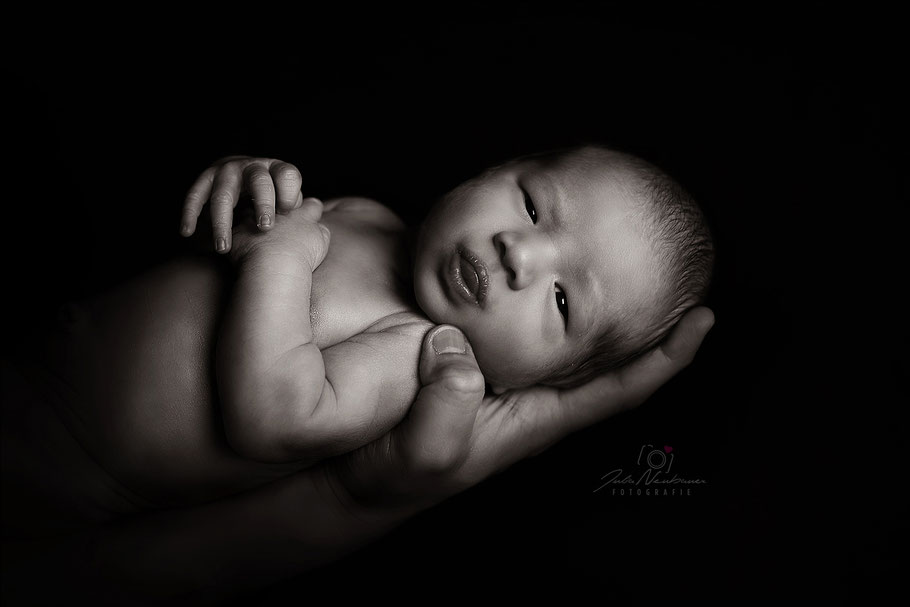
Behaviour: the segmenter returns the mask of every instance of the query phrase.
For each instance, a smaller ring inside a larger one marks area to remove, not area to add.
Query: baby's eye
[[[523,196],[526,209],[531,219],[533,224],[537,224],[537,213],[533,203],[530,196],[526,190],[522,189]]]
[[[556,298],[557,306],[559,311],[562,315],[564,319],[564,323],[567,324],[568,322],[568,314],[569,314],[567,298],[565,293],[557,283],[556,288]]]

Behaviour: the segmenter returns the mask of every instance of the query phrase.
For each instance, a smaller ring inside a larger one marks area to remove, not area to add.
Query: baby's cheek
[[[487,382],[508,387],[517,387],[531,385],[536,383],[536,378],[544,376],[540,371],[541,364],[535,357],[530,355],[529,346],[524,339],[487,333],[486,335],[477,335],[473,340],[469,334],[470,341],[480,368]]]

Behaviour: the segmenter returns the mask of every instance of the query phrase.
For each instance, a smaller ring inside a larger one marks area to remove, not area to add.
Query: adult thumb
[[[451,470],[464,460],[469,453],[475,418],[484,396],[485,381],[469,343],[461,331],[449,325],[441,325],[428,332],[424,339],[419,366],[419,374],[422,387],[406,419],[399,428],[398,447],[405,449],[410,465],[424,472],[443,472]]]

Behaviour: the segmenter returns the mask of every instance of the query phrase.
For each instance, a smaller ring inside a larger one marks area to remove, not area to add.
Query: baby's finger
[[[282,161],[278,161],[270,166],[270,171],[276,192],[276,207],[279,212],[285,213],[295,208],[302,185],[302,178],[299,171],[294,165]]]
[[[188,192],[182,209],[181,232],[182,236],[191,236],[195,231],[198,218],[206,202],[209,198],[215,174],[215,167],[211,167],[202,172]]]
[[[241,175],[238,167],[230,163],[221,168],[216,174],[213,182],[212,193],[210,200],[211,208],[211,218],[213,230],[213,237],[216,251],[220,253],[226,253],[230,250],[233,219],[233,210],[238,202],[241,185]]]
[[[324,261],[328,251],[331,238],[331,233],[329,228],[322,224],[318,224],[322,235],[322,246],[318,248],[314,257],[315,261],[313,266],[314,270]]]
[[[301,200],[300,205],[300,209],[295,211],[308,220],[314,222],[319,222],[322,216],[323,208],[324,205],[320,199],[313,197],[306,197]]]
[[[275,189],[272,176],[266,167],[255,162],[244,169],[242,178],[245,191],[249,193],[252,201],[254,215],[257,227],[263,231],[271,229],[275,215]]]

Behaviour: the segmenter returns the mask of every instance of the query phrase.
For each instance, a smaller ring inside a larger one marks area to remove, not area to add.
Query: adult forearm
[[[107,604],[143,604],[166,600],[194,604],[215,602],[241,590],[269,584],[332,561],[364,545],[394,528],[422,507],[415,504],[403,504],[396,508],[365,508],[347,495],[331,467],[323,464],[245,494],[194,508],[156,512],[104,525],[70,537],[28,544],[4,545],[4,598],[27,599],[29,603],[53,603],[64,597],[71,602],[81,598]]]

